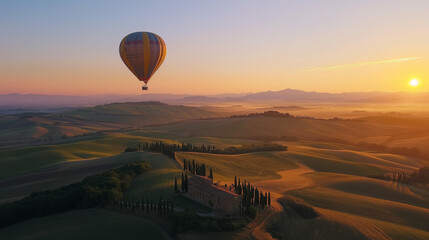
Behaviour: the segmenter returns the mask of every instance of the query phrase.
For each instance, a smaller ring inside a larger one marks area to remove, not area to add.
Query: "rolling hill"
[[[248,117],[236,117],[210,120],[190,121],[185,121],[170,125],[149,127],[152,131],[167,132],[178,137],[206,137],[259,140],[269,141],[284,140],[294,141],[297,140],[308,140],[322,142],[334,142],[356,144],[362,142],[381,144],[392,147],[402,147],[417,148],[428,157],[429,150],[426,146],[429,139],[427,135],[429,127],[425,119],[411,119],[407,124],[406,119],[384,123],[377,118],[373,121],[374,118],[367,118],[352,120],[331,119],[293,118],[295,117],[283,118],[262,116]]]
[[[134,127],[141,127],[151,125],[167,124],[185,120],[225,116],[221,113],[208,111],[202,108],[171,105],[164,104],[159,102],[134,102],[132,103],[117,103],[85,108],[70,110],[58,113],[44,114],[25,113],[16,115],[0,116],[0,144],[4,147],[8,145],[14,145],[31,142],[59,140],[70,137],[77,136],[86,135],[100,131]]]

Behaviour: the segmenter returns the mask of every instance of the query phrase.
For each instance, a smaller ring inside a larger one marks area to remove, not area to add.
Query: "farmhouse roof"
[[[222,186],[218,186],[213,184],[213,180],[207,177],[199,176],[200,175],[195,175],[188,180],[191,181],[195,184],[206,188],[206,190],[218,196],[225,198],[233,198],[241,196],[237,194]]]

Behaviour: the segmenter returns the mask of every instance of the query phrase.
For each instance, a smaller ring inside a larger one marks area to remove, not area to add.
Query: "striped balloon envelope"
[[[147,84],[150,78],[156,72],[163,62],[165,58],[166,54],[166,46],[162,38],[157,35],[153,33],[147,32],[135,32],[124,37],[120,44],[119,50],[121,58],[125,64],[134,75],[141,81]],[[147,85],[146,85],[142,89],[147,91]]]

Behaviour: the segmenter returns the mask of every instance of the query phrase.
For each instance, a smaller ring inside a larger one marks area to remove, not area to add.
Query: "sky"
[[[287,88],[323,92],[385,91],[389,92],[406,91],[429,92],[429,0],[375,0],[274,1],[231,0],[217,1],[125,1],[0,0],[0,93],[27,93],[69,95],[119,94],[142,94],[141,84],[126,67],[119,56],[119,44],[123,37],[134,31],[148,31],[156,33],[164,39],[167,47],[166,60],[149,82],[149,93],[202,94],[239,93],[282,90]],[[420,83],[417,87],[412,87],[407,83],[414,78],[418,79]]]

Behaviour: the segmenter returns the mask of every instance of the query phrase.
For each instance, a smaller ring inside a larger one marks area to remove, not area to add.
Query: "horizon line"
[[[345,91],[339,92],[319,91],[305,90],[286,88],[279,90],[269,90],[257,92],[250,92],[228,93],[206,94],[200,94],[184,93],[180,94],[176,93],[159,93],[137,94],[128,94],[114,93],[94,94],[82,95],[60,94],[54,94],[32,93],[22,93],[14,92],[4,93],[0,93],[0,95],[14,95],[12,94],[21,95],[35,95],[50,96],[73,97],[88,97],[113,95],[122,96],[134,96],[157,95],[168,95],[191,96],[212,96],[225,95],[232,94],[230,95],[251,94],[263,93],[274,92],[278,92],[287,90],[298,91],[309,93],[322,93],[335,94],[358,93],[429,93],[429,91],[383,91],[379,90],[363,91]]]

